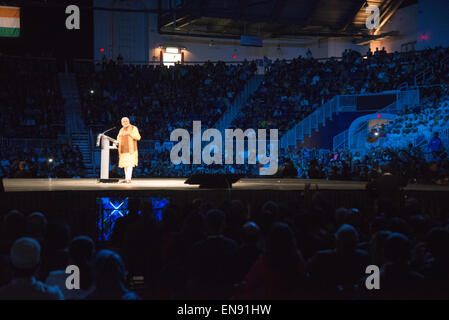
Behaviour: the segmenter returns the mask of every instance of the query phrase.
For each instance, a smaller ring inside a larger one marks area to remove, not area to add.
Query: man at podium
[[[121,120],[122,127],[119,132],[117,139],[119,143],[118,150],[119,148],[119,167],[124,168],[125,174],[125,179],[124,183],[131,183],[132,173],[134,167],[138,165],[138,154],[137,143],[141,138],[138,130],[136,126],[131,125],[129,120],[127,117],[123,117]]]

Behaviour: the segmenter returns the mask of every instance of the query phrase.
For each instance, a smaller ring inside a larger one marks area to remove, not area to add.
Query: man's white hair
[[[128,117],[124,117],[120,120],[122,121],[126,119],[126,120],[130,121]]]

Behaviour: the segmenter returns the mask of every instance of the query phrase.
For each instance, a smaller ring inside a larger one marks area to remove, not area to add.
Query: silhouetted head
[[[297,253],[296,239],[293,232],[289,226],[285,223],[280,222],[276,222],[271,227],[267,238],[266,245],[266,252],[269,257],[277,261],[286,259],[291,257],[291,255]]]
[[[226,223],[226,219],[225,214],[222,210],[212,209],[207,212],[205,216],[205,225],[206,233],[209,235],[219,235],[223,233]]]
[[[69,247],[69,254],[70,258],[75,264],[80,263],[84,263],[92,260],[94,255],[95,249],[95,245],[92,239],[87,236],[82,235],[73,238],[70,242]]]
[[[373,234],[377,233],[378,231],[387,230],[387,221],[384,217],[380,216],[378,216],[374,218],[374,219],[370,224],[369,229],[370,227],[370,233]]]
[[[126,270],[122,258],[116,253],[110,250],[101,250],[97,255],[95,261],[95,285],[97,290],[101,293],[111,293],[125,290]]]
[[[383,231],[376,232],[372,237],[370,243],[370,252],[373,263],[379,266],[383,265],[385,262],[385,258],[384,254],[386,239],[391,235],[391,231],[381,230]]]
[[[348,209],[343,207],[341,207],[337,209],[335,213],[335,219],[337,227],[339,227],[345,223],[350,213]]]
[[[389,224],[389,229],[390,231],[399,233],[403,234],[407,236],[410,234],[410,227],[407,222],[403,219],[398,217],[392,217]]]
[[[10,251],[10,260],[13,267],[16,278],[27,278],[33,276],[37,269],[39,265],[40,261],[41,249],[40,245],[37,240],[27,237],[23,237],[16,240],[13,244]]]
[[[262,207],[262,211],[267,212],[265,211],[269,211],[276,215],[278,214],[279,208],[278,204],[276,202],[272,201],[267,201]]]
[[[239,223],[243,223],[249,219],[250,218],[249,215],[248,209],[241,200],[232,200],[231,203],[231,211],[234,217],[235,215],[236,219],[238,216]]]
[[[448,254],[449,242],[449,231],[443,228],[439,227],[435,227],[428,233],[426,237],[427,247],[431,253],[434,258],[438,260],[445,260],[445,261],[449,260]]]
[[[81,276],[80,281],[80,285],[82,289],[88,289],[92,285],[93,279],[92,261],[94,256],[95,250],[95,246],[93,241],[90,237],[81,235],[74,238],[70,241],[69,247],[69,251],[70,263],[75,265],[79,267]]]
[[[246,222],[243,226],[243,238],[246,243],[255,243],[259,240],[260,232],[260,228],[255,222],[249,221],[250,222]]]
[[[354,227],[348,224],[345,224],[340,227],[336,233],[336,247],[338,251],[347,252],[354,250],[355,250],[358,242],[358,233]]]
[[[400,233],[395,233],[390,234],[385,241],[385,245],[384,254],[386,262],[393,263],[407,263],[410,257],[411,244],[407,236]]]
[[[51,222],[47,224],[46,244],[46,248],[50,250],[50,251],[55,250],[61,250],[66,249],[70,240],[70,228],[68,224],[64,222]]]
[[[3,229],[3,234],[6,239],[12,241],[16,240],[24,234],[25,220],[24,215],[20,211],[16,210],[11,210],[6,214],[4,218]]]
[[[26,219],[26,232],[28,236],[38,239],[42,240],[46,233],[47,225],[47,220],[45,216],[40,212],[32,212]]]

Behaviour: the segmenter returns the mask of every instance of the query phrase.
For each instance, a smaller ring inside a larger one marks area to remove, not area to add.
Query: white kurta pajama
[[[138,152],[137,143],[141,138],[138,129],[134,125],[130,125],[126,128],[121,128],[117,137],[117,139],[119,142],[119,168],[132,168],[138,165]],[[126,132],[130,132],[130,135],[126,136],[122,136]]]

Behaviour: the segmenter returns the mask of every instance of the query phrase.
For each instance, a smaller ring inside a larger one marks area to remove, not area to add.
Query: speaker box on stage
[[[195,174],[190,177],[183,183],[193,185],[199,185],[200,188],[232,188],[232,184],[237,182],[241,177],[241,175],[235,174]]]

